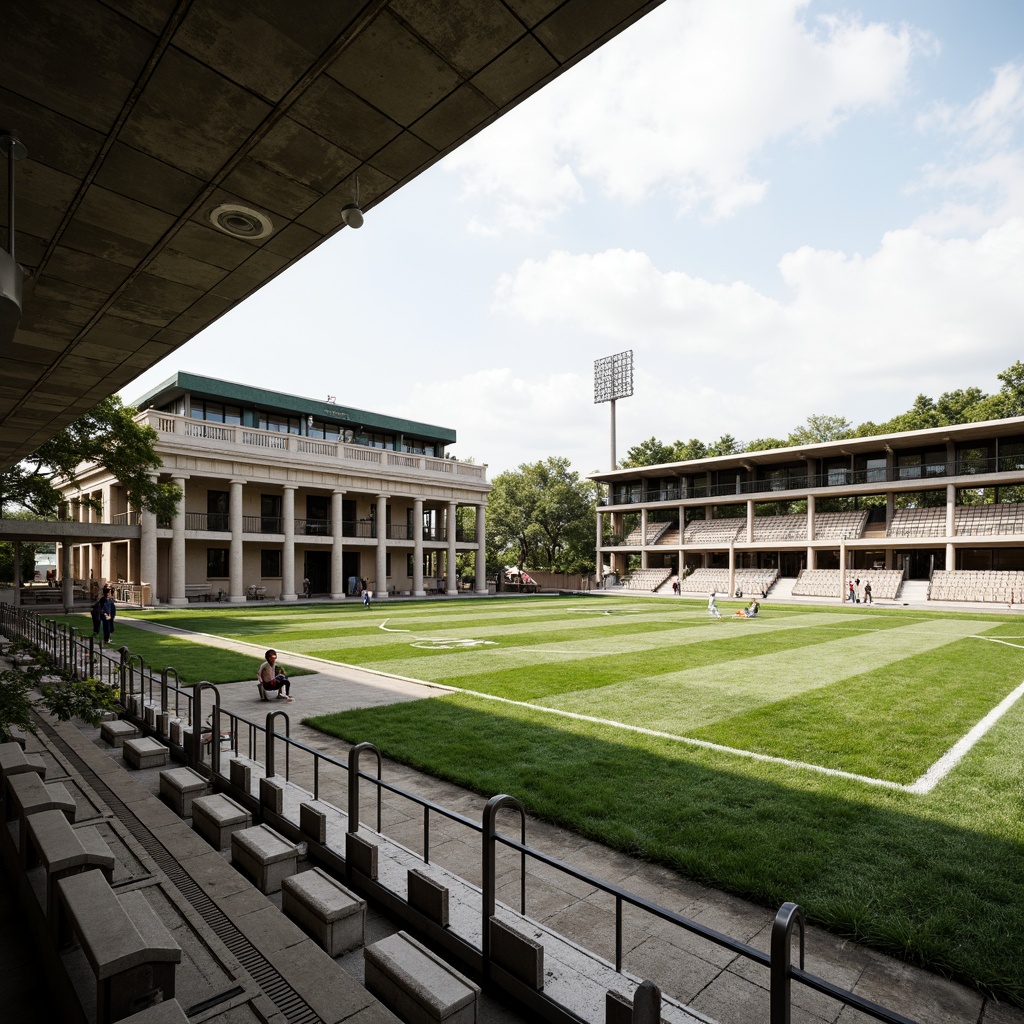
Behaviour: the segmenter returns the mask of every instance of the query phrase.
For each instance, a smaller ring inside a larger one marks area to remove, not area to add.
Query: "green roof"
[[[186,393],[200,397],[245,406],[251,406],[265,411],[278,410],[303,416],[312,415],[317,418],[368,430],[400,433],[406,436],[449,443],[456,442],[456,430],[448,428],[380,414],[323,401],[287,394],[271,389],[259,388],[185,372],[178,372],[134,402],[135,407],[141,410],[162,405]]]

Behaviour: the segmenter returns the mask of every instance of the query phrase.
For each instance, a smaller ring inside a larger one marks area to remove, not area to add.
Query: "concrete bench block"
[[[236,831],[231,834],[231,844],[232,862],[265,894],[281,891],[283,879],[295,874],[297,868],[298,848],[268,826],[261,824],[253,827]]]
[[[192,805],[195,798],[212,794],[212,785],[200,774],[187,767],[180,767],[160,772],[160,795],[181,818],[192,817]]]
[[[121,1020],[118,1024],[189,1024],[189,1019],[177,999],[167,999]]]
[[[19,727],[15,726],[11,726],[8,731],[11,737],[11,741],[16,743],[24,750],[27,744],[27,733]]]
[[[419,869],[409,869],[407,887],[409,904],[432,921],[444,927],[449,927],[449,889]]]
[[[97,982],[96,1022],[109,1024],[127,1017],[141,1003],[174,998],[175,968],[182,958],[182,951],[139,890],[117,896],[99,871],[93,870],[61,879],[58,885],[61,938],[77,936]]]
[[[26,754],[23,746],[14,741],[0,744],[0,786],[3,780],[13,775],[33,772],[45,779],[46,768],[42,761],[35,756]]]
[[[251,776],[252,772],[251,765],[237,758],[232,758],[229,763],[229,776],[232,786],[240,789],[248,795],[251,791]]]
[[[125,740],[139,737],[139,729],[131,723],[123,720],[117,720],[101,723],[100,730],[101,739],[114,748],[121,748]]]
[[[143,699],[141,695],[132,694],[128,696],[127,709],[132,718],[139,720],[143,720]]]
[[[156,724],[156,718],[160,708],[156,705],[147,704],[144,709],[144,720],[147,727],[155,730]]]
[[[491,958],[493,962],[521,981],[538,991],[542,989],[544,984],[543,947],[540,943],[518,931],[496,917],[490,917],[491,941]]]
[[[223,794],[215,794],[196,798],[192,801],[192,828],[218,850],[229,849],[231,833],[251,827],[252,821],[250,812]]]
[[[18,850],[24,863],[27,856],[27,818],[33,814],[49,810],[56,810],[62,813],[69,822],[73,823],[76,815],[76,803],[62,783],[45,784],[36,773],[26,773],[10,777],[6,782],[8,797],[6,801],[7,820],[17,819],[19,824],[19,841]]]
[[[46,915],[55,943],[57,939],[57,883],[63,878],[92,869],[100,870],[108,884],[112,882],[115,863],[114,856],[98,831],[93,827],[74,829],[60,810],[47,810],[28,816],[27,824],[26,867],[41,863],[46,876]]]
[[[168,748],[152,737],[144,737],[140,738],[124,740],[122,755],[125,761],[135,769],[146,769],[166,765],[168,757]]]
[[[279,815],[283,814],[285,782],[274,778],[261,777],[259,781],[259,795],[261,807],[271,812]]]
[[[175,719],[170,722],[170,738],[173,745],[180,747],[184,746],[184,736],[183,736],[185,725],[180,719]]]
[[[610,989],[606,994],[605,1007],[605,1024],[632,1024],[634,1017],[634,1007],[635,995],[631,997]],[[667,1024],[666,1018],[658,1016],[662,1024]]]
[[[313,869],[285,878],[282,883],[282,908],[285,914],[311,936],[332,958],[364,945],[366,902],[320,868]]]
[[[378,848],[376,844],[349,831],[346,835],[346,860],[350,866],[372,880],[378,879]]]
[[[364,954],[366,988],[407,1024],[476,1024],[480,988],[406,933],[401,931],[366,948]]]
[[[319,844],[324,845],[327,841],[327,809],[317,801],[301,803],[299,808],[300,816],[299,825],[301,833]]]

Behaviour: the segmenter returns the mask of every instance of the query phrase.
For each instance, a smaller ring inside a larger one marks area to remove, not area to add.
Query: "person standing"
[[[116,607],[110,587],[104,587],[100,598],[94,605],[92,610],[93,630],[94,637],[102,628],[102,640],[103,644],[109,644],[111,636],[114,630],[114,620],[116,616]]]
[[[873,603],[872,598],[872,589],[870,580],[866,580],[864,586],[864,603],[869,604]]]
[[[721,619],[721,613],[717,606],[715,593],[714,591],[710,593],[708,604],[708,616]]]

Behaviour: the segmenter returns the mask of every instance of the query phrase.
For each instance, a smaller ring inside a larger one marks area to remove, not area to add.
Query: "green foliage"
[[[29,731],[34,731],[34,723],[31,711],[32,707],[31,692],[33,688],[33,681],[20,671],[10,669],[0,672],[0,742],[8,742],[12,740],[11,728],[16,727]]]
[[[570,468],[569,460],[561,457],[550,457],[500,474],[493,480],[487,508],[487,539],[488,561],[562,572],[588,572],[594,568],[595,493],[593,487]]]
[[[805,445],[840,440],[852,436],[853,430],[852,426],[847,418],[840,416],[817,414],[808,415],[806,423],[793,429],[786,444],[792,446]]]
[[[97,465],[105,468],[123,485],[131,506],[152,511],[161,516],[174,516],[181,491],[172,485],[155,483],[149,476],[163,465],[153,448],[158,435],[153,429],[134,420],[135,410],[122,404],[117,395],[106,399],[45,443],[23,462],[0,474],[0,516],[7,506],[24,509],[37,518],[56,516],[62,497],[54,485],[57,480],[74,483],[82,466]]]
[[[41,706],[60,721],[69,721],[74,718],[79,718],[93,725],[99,725],[104,712],[113,710],[117,705],[119,697],[117,689],[104,683],[97,679],[90,678],[83,680],[66,680],[42,688]]]

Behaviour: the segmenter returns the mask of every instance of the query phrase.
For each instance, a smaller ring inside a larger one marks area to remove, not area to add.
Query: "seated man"
[[[753,618],[758,616],[759,610],[759,603],[755,597],[746,609],[741,609],[736,613],[737,617]]]
[[[264,694],[271,691],[278,691],[278,700],[283,696],[290,702],[294,699],[290,697],[290,682],[284,670],[276,666],[277,656],[276,650],[270,649],[266,651],[266,659],[259,668],[258,679],[264,692],[260,698],[264,700],[270,699]]]

